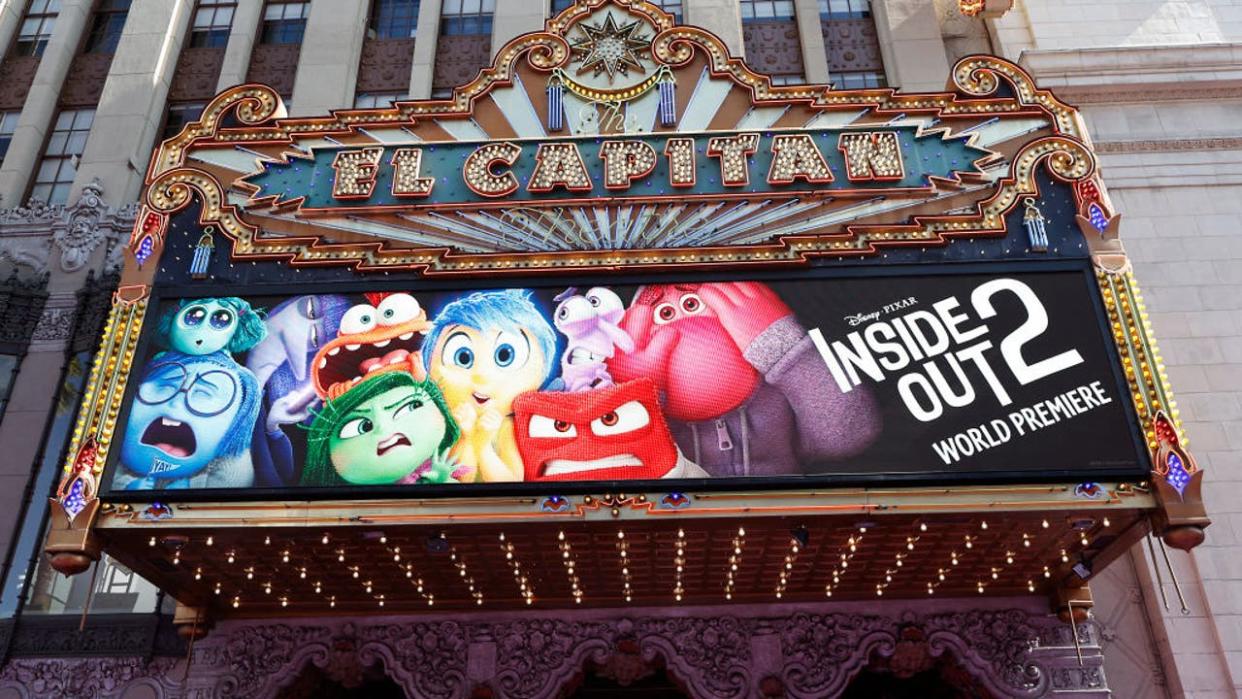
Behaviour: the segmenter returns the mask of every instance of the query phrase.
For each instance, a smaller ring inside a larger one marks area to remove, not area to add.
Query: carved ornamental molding
[[[84,187],[78,200],[72,205],[50,205],[34,198],[25,205],[0,210],[0,261],[6,260],[15,266],[35,275],[56,271],[75,273],[86,267],[97,249],[102,245],[106,251],[101,271],[105,273],[118,272],[121,266],[124,249],[120,244],[128,235],[137,214],[137,203],[114,209],[105,203],[99,181],[93,181]]]
[[[196,645],[188,680],[181,660],[159,659],[147,665],[134,658],[77,660],[15,659],[0,672],[0,690],[15,690],[18,696],[121,697],[139,685],[156,697],[232,697],[255,699],[275,697],[310,665],[344,687],[360,686],[368,669],[379,666],[412,697],[446,699],[488,696],[500,699],[538,699],[555,696],[573,684],[586,667],[625,686],[662,667],[694,697],[713,699],[756,697],[780,684],[783,695],[800,699],[837,696],[863,668],[909,677],[945,657],[996,696],[1036,698],[1071,690],[1078,697],[1107,697],[1097,636],[1093,624],[1078,626],[1082,663],[1078,659],[1070,629],[1046,615],[1015,609],[907,612],[887,616],[831,610],[851,608],[844,605],[783,616],[673,616],[654,609],[632,616],[601,618],[565,613],[491,621],[482,617],[427,620],[355,620],[225,624]]]

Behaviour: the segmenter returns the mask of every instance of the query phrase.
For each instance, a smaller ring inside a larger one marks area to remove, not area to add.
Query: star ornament
[[[636,36],[640,22],[636,20],[619,27],[610,11],[602,24],[592,25],[583,24],[578,27],[586,36],[573,44],[573,51],[582,57],[578,75],[593,70],[593,76],[597,76],[602,72],[607,74],[610,82],[619,74],[628,75],[631,67],[641,74],[646,72],[640,61],[640,53],[651,49],[649,37]]]

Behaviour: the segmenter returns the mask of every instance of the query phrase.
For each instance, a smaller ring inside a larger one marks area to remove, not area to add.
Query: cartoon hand
[[[483,412],[481,419],[479,424],[484,432],[491,434],[498,431],[503,421],[503,417],[499,411],[489,408]]]
[[[309,385],[302,390],[281,396],[274,401],[269,411],[266,424],[267,429],[270,433],[278,430],[281,425],[294,424],[301,422],[310,415],[310,407],[317,397],[312,386]]]
[[[791,310],[767,285],[757,282],[704,283],[699,289],[699,295],[704,302],[716,315],[741,352],[745,352],[753,340],[778,320],[792,314]]]
[[[464,434],[472,432],[476,421],[477,415],[476,409],[471,405],[467,403],[463,403],[453,410],[453,417]]]
[[[452,482],[456,479],[456,473],[459,469],[458,465],[448,455],[448,449],[433,456],[431,460],[430,468],[419,476],[418,483],[423,484],[440,484]]]
[[[665,375],[671,354],[680,339],[675,331],[663,330],[654,324],[654,309],[651,305],[635,303],[626,312],[621,322],[621,328],[633,341],[633,351],[627,352],[618,347],[616,355],[606,361],[606,366],[614,381],[620,383],[641,377],[649,377],[660,383]]]

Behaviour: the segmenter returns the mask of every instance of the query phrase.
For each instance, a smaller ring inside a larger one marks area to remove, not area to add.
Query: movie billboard
[[[1093,279],[1081,268],[999,274],[949,273],[822,278],[435,290],[159,298],[148,316],[149,331],[134,370],[108,482],[113,493],[191,488],[257,494],[264,489],[404,488],[461,494],[482,484],[543,483],[541,490],[609,481],[694,481],[694,485],[891,483],[1142,476],[1147,468],[1137,446],[1128,395],[1100,322]]]

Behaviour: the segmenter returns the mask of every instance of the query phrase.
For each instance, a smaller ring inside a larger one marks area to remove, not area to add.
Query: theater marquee
[[[190,501],[220,517],[239,501],[383,500],[403,522],[413,498],[430,498],[462,516],[580,516],[607,501],[618,518],[626,503],[644,512],[693,510],[696,493],[717,498],[714,512],[755,512],[757,490],[773,512],[799,497],[798,513],[871,508],[869,497],[831,488],[946,486],[942,497],[991,484],[1065,483],[1065,497],[1118,503],[1142,493],[1156,528],[1186,546],[1201,538],[1200,472],[1189,454],[1118,233],[1119,225],[1077,112],[1002,59],[970,56],[954,65],[947,92],[926,94],[771,85],[703,29],[681,25],[650,4],[629,0],[581,0],[534,32],[500,47],[494,64],[448,98],[290,119],[274,90],[254,83],[227,89],[153,155],[125,267],[57,496],[49,548],[69,570],[99,551],[92,530],[104,506],[109,524],[125,529],[145,502],[144,522],[162,521]],[[343,503],[339,522],[361,516]]]

